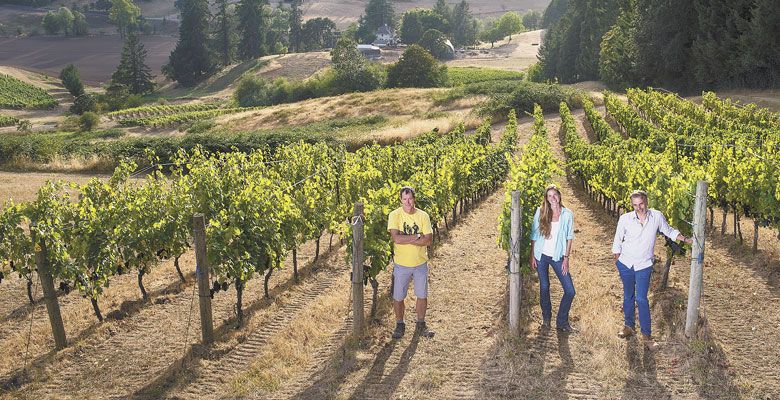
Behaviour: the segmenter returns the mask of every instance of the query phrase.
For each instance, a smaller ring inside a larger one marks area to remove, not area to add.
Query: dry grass
[[[344,294],[349,292],[349,282],[347,278],[339,280],[340,284],[333,286],[327,295],[318,297],[314,302],[307,304],[306,310],[287,327],[271,338],[262,353],[258,356],[256,361],[245,371],[231,380],[228,392],[229,396],[244,396],[255,391],[273,392],[313,361],[316,354],[315,350],[327,342],[335,326],[344,321],[345,298]]]
[[[34,200],[39,188],[48,181],[56,181],[60,180],[79,183],[87,183],[91,178],[96,177],[106,178],[108,175],[90,174],[72,174],[58,173],[36,172],[0,172],[0,187],[2,187],[2,191],[0,191],[0,204],[10,200],[17,202],[21,202]]]
[[[299,103],[278,105],[258,110],[224,116],[218,119],[217,123],[232,131],[246,131],[272,128],[281,126],[302,125],[338,118],[350,118],[376,114],[380,114],[388,116],[407,116],[422,115],[429,112],[458,110],[474,105],[474,100],[466,99],[444,106],[434,106],[432,97],[432,93],[440,92],[444,89],[388,89],[375,92],[357,93],[307,100]]]

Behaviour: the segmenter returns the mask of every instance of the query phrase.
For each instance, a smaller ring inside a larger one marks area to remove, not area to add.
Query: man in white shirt
[[[635,303],[638,308],[641,332],[646,345],[652,348],[658,347],[651,337],[651,322],[648,293],[654,258],[654,246],[658,231],[671,239],[692,243],[692,239],[684,237],[678,230],[671,227],[661,212],[647,207],[647,195],[644,191],[638,190],[631,193],[630,200],[634,211],[623,214],[619,220],[612,247],[612,251],[623,286],[624,292],[624,300],[623,305],[625,326],[617,335],[622,338],[628,338],[634,334],[635,318]]]

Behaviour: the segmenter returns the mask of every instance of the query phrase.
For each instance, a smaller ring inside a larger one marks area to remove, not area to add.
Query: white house
[[[391,46],[395,46],[398,42],[397,38],[393,29],[386,24],[382,25],[384,26],[379,27],[376,33],[376,39],[372,44],[379,47]]]

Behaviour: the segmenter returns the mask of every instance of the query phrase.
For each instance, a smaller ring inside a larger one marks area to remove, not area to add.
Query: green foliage
[[[61,80],[64,87],[75,97],[80,96],[84,94],[84,86],[80,78],[79,72],[75,65],[70,64],[61,70],[61,71],[59,76]]]
[[[365,12],[359,20],[356,34],[358,39],[364,43],[370,43],[374,41],[376,32],[378,28],[386,24],[393,30],[396,24],[395,13],[391,0],[369,0],[366,5]]]
[[[327,18],[317,17],[306,21],[301,28],[301,51],[314,51],[333,47],[338,36],[336,26],[334,22]]]
[[[526,29],[523,25],[522,18],[515,12],[511,11],[502,15],[497,22],[496,26],[499,30],[504,36],[509,36],[511,41],[511,35],[517,33],[521,32]]]
[[[72,12],[68,7],[60,7],[56,13],[49,10],[42,20],[42,25],[47,34],[54,35],[58,34],[80,36],[86,34],[88,29],[84,15],[78,12]]]
[[[522,16],[522,25],[526,28],[530,30],[535,30],[540,28],[541,20],[542,16],[540,12],[536,10],[533,10],[526,13]]]
[[[98,127],[100,121],[100,117],[95,113],[91,111],[88,111],[83,113],[79,119],[79,124],[82,131],[91,131]]]
[[[548,6],[546,7],[541,20],[540,25],[541,28],[550,28],[556,24],[563,16],[565,14],[569,4],[569,0],[552,0]]]
[[[392,65],[388,70],[387,87],[437,87],[442,86],[446,83],[447,71],[446,66],[440,65],[432,55],[419,45],[412,45],[405,50],[398,62]]]
[[[544,81],[541,63],[537,62],[528,67],[526,71],[527,80],[534,82],[540,83]]]
[[[51,108],[57,106],[57,101],[43,89],[26,83],[20,80],[5,74],[0,74],[0,107],[4,108],[21,109],[46,108]]]
[[[495,42],[503,39],[505,35],[504,34],[499,27],[494,25],[480,32],[480,40],[486,42],[491,42],[491,48],[493,48]]]
[[[435,29],[430,29],[425,32],[419,42],[419,45],[430,52],[436,59],[442,60],[454,58],[454,54],[446,43],[446,38],[443,33]]]
[[[541,106],[542,110],[546,112],[551,112],[556,110],[561,102],[565,102],[573,107],[577,107],[581,106],[585,95],[577,90],[566,88],[556,84],[537,83],[525,81],[521,81],[516,85],[511,93],[507,94],[500,93],[491,97],[486,103],[481,106],[479,112],[483,115],[492,115],[508,113],[512,108],[519,113],[529,113],[534,110],[535,104]]]
[[[218,10],[216,15],[217,23],[214,40],[216,52],[219,54],[220,63],[223,67],[231,64],[235,57],[237,36],[234,27],[233,15],[229,11],[229,7],[228,0],[216,0]]]
[[[468,85],[473,83],[493,81],[511,81],[523,79],[523,73],[521,72],[503,70],[487,68],[471,67],[448,67],[448,80],[449,86],[459,86]]]
[[[568,2],[568,8],[564,16],[549,28],[541,48],[539,57],[545,78],[550,79],[556,78],[564,83],[598,79],[600,46],[603,36],[612,26],[617,18],[621,3],[617,0],[589,0],[589,1]]]
[[[371,91],[379,88],[384,84],[385,78],[384,72],[379,65],[374,65],[367,61],[357,49],[355,42],[347,38],[340,38],[331,52],[331,57],[336,75],[333,90],[334,94],[357,91],[361,92],[366,91]]]
[[[416,8],[406,11],[402,17],[400,31],[400,38],[402,42],[410,45],[419,43],[424,33],[429,30],[434,29],[444,34],[450,32],[450,26],[448,21],[445,17],[433,10]]]
[[[599,75],[604,82],[612,87],[625,87],[638,80],[636,73],[637,53],[634,22],[636,18],[636,11],[631,1],[622,11],[615,24],[605,35],[602,41],[599,62]]]
[[[153,76],[150,69],[145,63],[147,52],[143,45],[136,34],[132,33],[128,35],[123,48],[121,59],[116,71],[112,75],[112,83],[126,86],[131,94],[142,94],[150,92],[154,90]]]
[[[116,25],[121,36],[124,37],[129,33],[129,29],[136,24],[141,14],[140,8],[131,1],[133,0],[111,0],[112,5],[109,11],[109,21],[115,25]]]
[[[97,103],[94,96],[90,94],[86,93],[79,96],[74,100],[74,104],[70,108],[70,112],[74,114],[78,114],[80,115],[86,112],[90,111],[94,112],[98,111],[97,107]]]
[[[238,4],[237,8],[239,37],[238,50],[239,55],[242,60],[250,60],[267,54],[267,50],[265,46],[265,32],[268,22],[264,15],[263,6],[268,4],[268,0],[241,0]]]
[[[3,127],[14,126],[19,123],[19,119],[15,117],[3,115],[0,115],[0,127]]]
[[[299,52],[301,47],[302,37],[302,17],[303,13],[300,7],[303,0],[291,0],[291,11],[289,15],[289,40],[291,52]]]
[[[471,13],[469,8],[469,4],[464,0],[463,0],[453,8],[450,24],[452,31],[452,43],[457,48],[464,46],[472,45],[477,43],[477,21]]]
[[[168,64],[163,67],[163,73],[183,86],[192,87],[214,73],[216,67],[214,57],[211,50],[208,46],[208,38],[210,14],[207,0],[183,0],[181,23],[179,30],[179,41],[170,55]]]

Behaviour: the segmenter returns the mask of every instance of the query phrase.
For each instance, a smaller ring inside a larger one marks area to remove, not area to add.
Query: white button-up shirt
[[[643,225],[635,211],[623,214],[619,219],[612,247],[613,254],[620,254],[618,260],[624,265],[637,271],[653,266],[654,247],[658,231],[674,241],[681,233],[669,225],[666,219],[660,211],[653,209],[648,209],[646,219]]]

